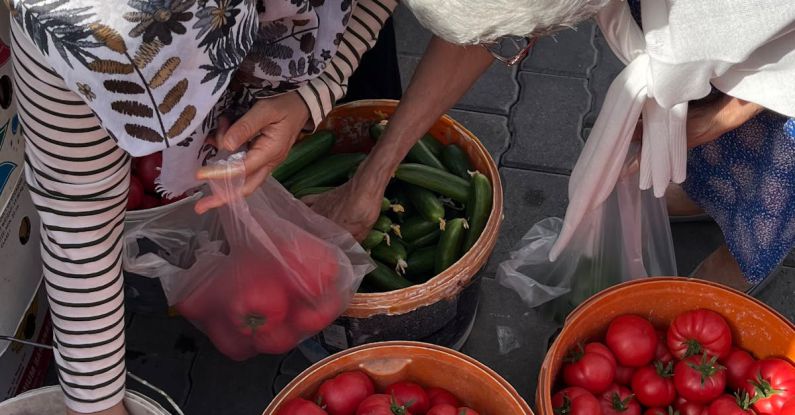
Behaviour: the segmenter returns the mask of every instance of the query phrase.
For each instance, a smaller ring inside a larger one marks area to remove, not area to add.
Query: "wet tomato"
[[[289,401],[282,405],[276,415],[325,415],[328,413],[314,403],[301,398],[297,398]]]
[[[795,366],[782,359],[770,358],[757,361],[751,367],[748,374],[750,380],[745,389],[751,398],[756,399],[753,408],[759,415],[778,415],[785,403],[795,398]]]
[[[746,351],[738,348],[733,348],[725,359],[724,358],[719,362],[726,367],[727,381],[728,386],[732,390],[744,389],[748,382],[748,373],[750,369],[756,361],[752,355]]]
[[[455,407],[459,407],[461,403],[453,394],[442,388],[432,387],[426,389],[427,395],[428,393],[430,408],[438,405],[445,404],[451,405]]]
[[[398,404],[394,398],[388,395],[382,394],[376,394],[368,397],[362,401],[355,413],[355,415],[412,415],[408,409]]]

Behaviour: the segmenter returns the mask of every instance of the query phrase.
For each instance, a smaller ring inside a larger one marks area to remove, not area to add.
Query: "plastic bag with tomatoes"
[[[207,334],[219,351],[234,360],[243,360],[258,354],[279,354],[287,352],[305,339],[320,331],[343,312],[364,276],[375,267],[368,255],[348,232],[326,218],[317,214],[295,198],[275,180],[270,179],[246,199],[239,195],[243,177],[212,180],[209,185],[213,194],[222,196],[229,203],[215,211],[217,220],[204,223],[210,228],[219,223],[224,244],[218,243],[219,233],[207,229],[153,230],[157,223],[148,223],[136,232],[137,236],[145,235],[159,245],[175,247],[180,237],[195,241],[194,256],[175,265],[161,260],[159,275],[170,305],[174,305],[178,312]],[[222,162],[230,172],[242,168],[242,153]],[[131,261],[145,262],[138,257]]]
[[[503,285],[516,291],[528,306],[539,307],[561,322],[571,310],[593,294],[618,283],[649,276],[677,275],[673,244],[665,201],[655,198],[651,190],[640,191],[636,160],[639,151],[637,147],[630,150],[621,175],[613,191],[603,204],[586,214],[576,230],[572,239],[556,261],[549,261],[549,255],[562,229],[563,221],[557,217],[546,218],[535,224],[522,239],[517,250],[511,252],[510,259],[501,263],[498,270],[497,279]]]

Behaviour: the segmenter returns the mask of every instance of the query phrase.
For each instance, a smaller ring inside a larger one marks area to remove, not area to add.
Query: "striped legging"
[[[105,132],[89,108],[78,95],[68,90],[62,79],[49,67],[40,52],[24,35],[16,23],[12,22],[12,45],[16,91],[25,142],[25,173],[34,203],[41,217],[42,253],[43,270],[54,326],[55,357],[59,378],[68,406],[75,411],[89,413],[106,409],[123,399],[125,385],[125,328],[121,255],[123,230],[129,178],[130,157]]]

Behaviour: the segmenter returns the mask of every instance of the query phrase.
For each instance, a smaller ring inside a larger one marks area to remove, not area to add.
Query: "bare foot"
[[[707,257],[702,263],[698,265],[692,276],[701,279],[722,284],[738,290],[744,292],[753,287],[746,280],[737,262],[731,254],[726,244],[724,244]]]
[[[689,197],[680,185],[672,183],[668,186],[665,196],[667,204],[668,214],[673,217],[682,216],[690,216],[703,214],[704,210],[693,201]]]

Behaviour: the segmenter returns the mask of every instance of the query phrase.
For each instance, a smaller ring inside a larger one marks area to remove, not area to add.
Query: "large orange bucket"
[[[398,340],[421,340],[449,346],[462,342],[461,333],[469,328],[474,319],[479,293],[479,280],[474,277],[486,263],[495,246],[502,218],[503,206],[503,192],[497,166],[485,147],[472,133],[448,116],[443,116],[428,132],[443,144],[455,143],[465,151],[474,167],[490,179],[493,189],[492,211],[482,234],[476,244],[458,262],[426,283],[386,293],[357,293],[343,316],[317,337],[327,351],[336,351],[370,342]],[[374,143],[369,135],[369,128],[373,123],[389,117],[396,109],[398,101],[388,100],[362,100],[336,107],[318,128],[335,131],[338,140],[335,152],[368,152]]]
[[[621,314],[635,314],[648,318],[655,326],[664,327],[670,324],[677,315],[686,311],[702,308],[714,310],[724,316],[732,329],[734,343],[749,351],[757,358],[782,357],[795,362],[795,325],[784,317],[763,303],[738,291],[717,284],[695,279],[666,277],[636,280],[612,287],[593,296],[580,305],[569,315],[562,330],[545,357],[539,376],[536,400],[539,413],[545,415],[554,415],[550,397],[565,356],[577,343],[603,337],[611,320]]]
[[[462,400],[464,404],[483,414],[533,415],[531,409],[510,384],[485,365],[461,353],[439,346],[415,342],[382,342],[362,346],[350,349],[320,361],[304,371],[281,391],[264,411],[264,415],[274,415],[284,403],[294,398],[301,397],[311,400],[324,380],[331,378],[345,371],[360,370],[368,374],[374,381],[378,390],[382,390],[391,383],[402,380],[413,381],[425,387],[439,387],[447,389]]]

